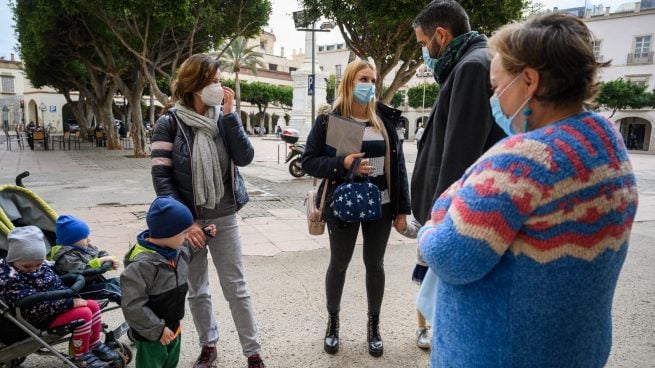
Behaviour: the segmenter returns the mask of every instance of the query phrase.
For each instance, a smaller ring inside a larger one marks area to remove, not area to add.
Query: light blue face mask
[[[517,75],[500,93],[493,95],[490,99],[490,103],[492,114],[497,125],[504,131],[507,136],[511,136],[517,134],[512,125],[514,119],[521,109],[532,97],[527,98],[511,116],[505,115],[502,109],[499,98],[521,75]],[[523,132],[527,132],[528,128],[528,122],[527,118],[532,112],[530,108],[526,108],[524,111],[525,119],[523,130]]]
[[[375,94],[375,85],[371,83],[357,83],[353,93],[354,97],[361,105],[365,105],[369,103],[373,98]]]
[[[424,45],[422,48],[422,55],[424,62],[424,63],[430,70],[434,70],[437,60],[430,57],[428,48]]]
[[[439,57],[435,58],[432,58],[429,53],[429,49],[428,49],[427,45],[431,45],[437,33],[436,31],[435,31],[429,43],[422,47],[422,57],[424,61],[424,63],[430,70],[434,70],[438,59],[439,59]],[[442,50],[439,50],[439,55],[441,51]]]

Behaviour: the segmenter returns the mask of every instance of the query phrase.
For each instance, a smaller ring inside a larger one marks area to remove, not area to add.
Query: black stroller
[[[75,328],[85,322],[82,320],[44,330],[36,328],[22,318],[20,309],[29,307],[43,301],[61,299],[75,296],[84,287],[85,279],[106,272],[111,266],[110,262],[95,270],[89,270],[79,274],[68,274],[61,277],[69,289],[34,294],[21,300],[14,310],[0,297],[0,368],[20,366],[30,354],[54,355],[71,367],[77,367],[68,357],[53,347],[62,343],[68,343],[70,336]],[[0,185],[0,259],[6,256],[8,247],[7,234],[15,227],[32,225],[40,228],[43,232],[48,251],[55,242],[55,226],[57,215],[53,209],[33,192],[23,187],[22,179],[30,173],[25,171],[16,178],[16,185]],[[114,330],[108,330],[108,326],[103,323],[102,329],[105,336],[105,343],[123,359],[113,362],[112,367],[123,368],[132,360],[133,351],[125,344],[117,340],[128,332],[129,326],[124,322]],[[98,301],[103,313],[119,308],[118,306],[107,307],[109,301]]]

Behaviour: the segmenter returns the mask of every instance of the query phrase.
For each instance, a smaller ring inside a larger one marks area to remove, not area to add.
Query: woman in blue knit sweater
[[[597,93],[597,63],[592,50],[592,35],[580,19],[564,14],[554,13],[536,17],[524,23],[505,26],[489,40],[493,56],[490,73],[494,94],[490,101],[495,120],[509,136],[488,151],[435,202],[430,223],[423,227],[418,235],[420,248],[429,266],[438,276],[431,363],[433,367],[602,367],[606,362],[611,348],[611,306],[617,280],[627,251],[630,232],[637,207],[636,181],[623,140],[614,123],[595,113],[586,111],[582,105]]]

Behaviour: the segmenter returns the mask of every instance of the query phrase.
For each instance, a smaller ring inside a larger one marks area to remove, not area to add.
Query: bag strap
[[[328,184],[329,186],[329,181],[326,179],[321,199],[319,206],[319,213],[322,213],[323,211],[324,206],[326,197],[327,190]],[[316,180],[316,179],[317,178],[313,179]]]
[[[353,162],[344,180],[350,182],[354,180],[355,173],[362,160],[362,158],[356,158]]]
[[[323,192],[321,198],[321,200],[318,207],[319,213],[322,213],[326,197],[327,189],[327,187],[329,182],[326,178],[325,181]],[[316,188],[317,184],[317,179],[315,176],[313,179],[313,187]]]

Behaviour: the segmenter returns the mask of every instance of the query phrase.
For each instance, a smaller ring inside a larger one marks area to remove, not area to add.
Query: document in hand
[[[361,152],[362,143],[366,124],[367,123],[355,121],[335,114],[330,114],[328,120],[328,124],[326,144],[336,149],[336,156],[346,156],[353,153]]]

